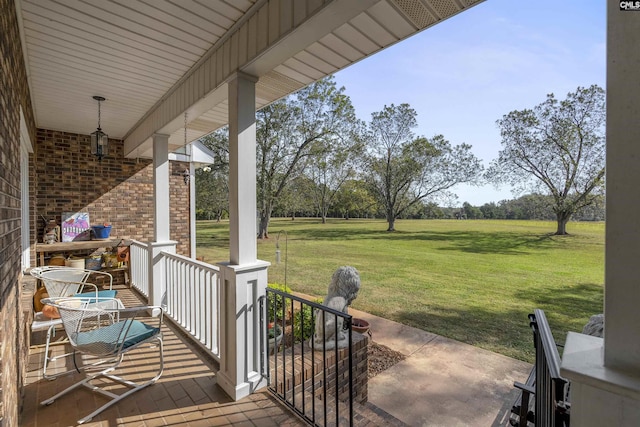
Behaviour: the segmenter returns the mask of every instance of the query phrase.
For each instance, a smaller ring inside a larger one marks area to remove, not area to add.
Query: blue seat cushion
[[[114,354],[118,352],[120,347],[125,350],[150,338],[160,333],[160,329],[146,324],[137,320],[128,319],[106,326],[84,332],[80,332],[76,335],[75,339],[78,350],[87,352],[93,354]]]
[[[97,292],[97,295],[99,299],[106,298],[115,298],[117,293],[117,290],[103,290]],[[73,295],[73,297],[80,297],[85,298],[95,294],[95,292],[87,292],[83,293],[78,293]],[[88,302],[88,303],[92,304],[96,302],[95,298],[91,298]]]

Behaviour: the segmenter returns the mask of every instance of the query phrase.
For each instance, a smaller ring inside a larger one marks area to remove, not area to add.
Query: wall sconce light
[[[188,185],[190,181],[190,174],[189,169],[185,169],[182,174],[185,185]]]
[[[91,153],[96,156],[97,156],[99,161],[104,157],[108,155],[108,135],[102,132],[101,125],[101,115],[100,102],[105,101],[105,98],[101,96],[93,96],[94,100],[98,101],[98,125],[97,130],[91,133]]]

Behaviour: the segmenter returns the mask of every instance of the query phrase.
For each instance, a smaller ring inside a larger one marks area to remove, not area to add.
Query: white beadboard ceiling
[[[256,103],[259,108],[483,1],[481,0],[119,0],[16,0],[33,106],[38,128],[88,134],[97,128],[97,103],[91,96],[100,95],[107,99],[101,106],[101,127],[112,138],[126,140],[125,151],[128,156],[151,157],[150,137],[153,132],[169,133],[172,149],[184,145],[184,112],[188,120],[187,140],[191,141],[226,124],[228,107],[226,81],[235,71],[257,76]]]

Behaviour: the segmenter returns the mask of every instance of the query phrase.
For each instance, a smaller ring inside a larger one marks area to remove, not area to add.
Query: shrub
[[[309,338],[313,335],[315,327],[315,310],[309,305],[304,305],[294,313],[293,320],[294,318],[293,325],[294,339],[296,342],[305,340]],[[313,301],[322,304],[322,299],[317,299]]]
[[[271,293],[269,293],[267,297],[267,319],[272,322],[274,319],[282,320],[283,307],[284,308],[285,316],[288,316],[291,309],[291,298],[283,298],[282,296]],[[292,291],[288,286],[275,283],[273,283],[266,285],[271,289],[275,289],[287,293],[291,293]]]

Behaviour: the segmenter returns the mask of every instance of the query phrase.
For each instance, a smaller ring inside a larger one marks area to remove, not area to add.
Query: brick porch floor
[[[300,426],[304,425],[266,391],[254,394],[237,402],[233,402],[216,383],[217,363],[205,355],[176,329],[166,318],[163,330],[165,363],[164,373],[157,383],[132,395],[106,410],[84,425],[108,427],[119,426]],[[21,425],[25,427],[46,426],[59,427],[76,425],[76,421],[106,402],[105,398],[84,388],[76,390],[60,398],[49,406],[40,406],[39,402],[53,395],[58,391],[82,378],[82,374],[74,373],[50,381],[42,378],[42,360],[44,349],[40,344],[44,337],[35,335],[30,352],[28,372],[23,400]],[[155,348],[144,347],[130,353],[116,373],[124,377],[149,378],[154,374],[158,361],[158,352]],[[125,287],[120,287],[117,294],[127,306],[142,304],[136,294]],[[69,370],[70,358],[59,360],[50,365],[51,373]],[[66,346],[62,344],[54,346],[54,351],[61,353]],[[56,340],[65,335],[59,332]]]

